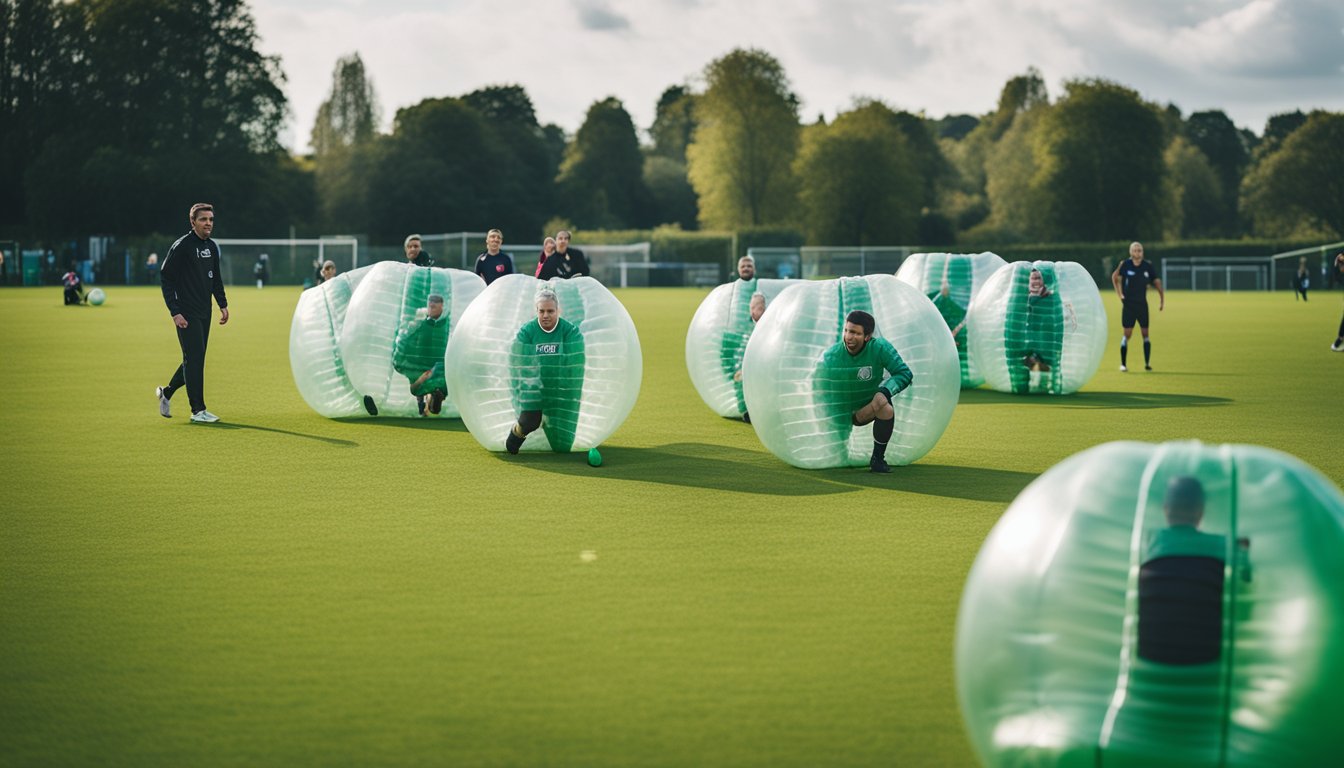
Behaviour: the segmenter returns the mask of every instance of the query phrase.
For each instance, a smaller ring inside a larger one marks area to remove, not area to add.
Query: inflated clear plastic
[[[514,274],[496,279],[463,315],[449,341],[446,357],[449,388],[466,427],[485,449],[503,452],[507,435],[519,416],[517,404],[520,379],[526,374],[515,365],[514,347],[520,328],[536,319],[535,295],[545,285],[557,293],[560,317],[577,326],[584,342],[584,367],[579,401],[561,414],[542,412],[546,424],[557,417],[573,424],[571,434],[565,429],[569,452],[586,451],[599,445],[620,427],[636,402],[642,378],[642,358],[638,335],[628,312],[610,291],[590,277],[542,281],[528,275]],[[522,451],[555,451],[545,428],[532,432],[522,446]]]
[[[989,278],[974,299],[967,316],[968,342],[972,358],[988,386],[998,391],[1021,394],[1069,394],[1080,390],[1095,373],[1103,356],[1107,330],[1106,312],[1095,282],[1085,268],[1075,262],[1021,261],[1004,265]],[[1029,295],[1029,273],[1034,269],[1040,270],[1051,295],[1034,301]],[[1043,363],[1033,371],[1028,355]]]
[[[297,388],[307,404],[322,416],[332,419],[365,414],[360,397],[349,381],[340,351],[339,342],[351,296],[359,283],[372,267],[362,267],[339,275],[321,284],[305,290],[301,294],[292,319],[289,346],[291,369]]]
[[[832,280],[796,282],[774,299],[749,340],[743,365],[745,398],[752,424],[765,447],[787,463],[806,469],[866,465],[872,454],[872,424],[854,428],[838,415],[837,408],[814,384],[824,352],[840,342],[845,317],[852,310],[868,310],[877,320],[874,335],[890,341],[914,375],[911,386],[894,397],[895,430],[888,444],[886,459],[891,465],[911,464],[931,450],[946,429],[960,394],[959,358],[949,329],[930,300],[913,287],[888,274]],[[886,376],[874,374],[878,382]]]
[[[341,354],[349,380],[361,401],[364,396],[372,397],[381,416],[415,417],[419,415],[416,399],[411,392],[411,379],[396,370],[395,362],[398,358],[398,344],[404,343],[412,324],[424,316],[428,295],[439,294],[444,298],[444,316],[449,318],[448,334],[450,339],[466,309],[486,287],[478,275],[462,270],[415,266],[405,262],[387,261],[373,265],[351,296],[339,342]],[[458,416],[450,405],[452,392],[449,386],[448,399],[444,401],[442,416]],[[436,349],[435,357],[443,355]]]
[[[901,265],[895,276],[916,288],[932,301],[953,333],[959,357],[962,388],[975,388],[985,382],[970,352],[966,316],[972,301],[990,277],[1007,262],[990,251],[976,254],[924,253],[911,254]]]
[[[685,348],[686,365],[693,384],[703,401],[717,414],[724,417],[740,417],[745,408],[742,385],[734,379],[741,366],[747,342],[755,326],[750,317],[749,309],[751,297],[758,292],[766,297],[767,307],[779,293],[795,282],[790,280],[754,279],[749,281],[738,280],[716,287],[699,306],[688,329]]]
[[[1344,670],[1344,494],[1316,470],[1287,454],[1256,446],[1114,442],[1081,452],[1047,471],[1022,491],[992,530],[973,565],[961,600],[954,658],[960,704],[975,751],[985,766],[1311,766],[1339,764],[1339,699]],[[1206,499],[1200,536],[1212,539],[1217,553],[1202,601],[1180,581],[1155,579],[1156,543],[1172,533],[1163,508],[1168,482],[1184,475],[1201,483]],[[1164,634],[1184,645],[1202,638],[1210,654],[1201,663],[1158,661],[1140,645],[1144,634]],[[1187,619],[1207,610],[1212,619],[1201,636]]]

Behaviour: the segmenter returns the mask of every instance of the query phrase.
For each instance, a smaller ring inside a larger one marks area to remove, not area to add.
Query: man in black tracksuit
[[[191,207],[189,215],[192,231],[177,240],[170,248],[160,266],[160,279],[164,299],[176,328],[183,359],[167,386],[156,388],[162,417],[171,417],[169,402],[175,391],[185,385],[192,412],[191,422],[212,424],[220,419],[206,409],[203,393],[203,373],[211,319],[211,295],[221,310],[219,324],[226,324],[230,318],[221,275],[219,246],[210,237],[213,230],[214,215],[212,205],[198,203]]]

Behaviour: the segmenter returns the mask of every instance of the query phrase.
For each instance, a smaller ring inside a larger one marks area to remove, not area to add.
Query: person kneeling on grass
[[[411,393],[416,397],[419,414],[424,417],[427,408],[431,414],[439,414],[446,395],[446,381],[444,369],[444,356],[449,336],[449,318],[444,315],[444,299],[440,294],[430,294],[425,310],[402,331],[395,344],[393,365],[396,371],[409,379]]]
[[[578,419],[586,359],[584,338],[578,327],[561,317],[556,292],[543,287],[535,297],[536,318],[523,325],[517,333],[511,355],[513,400],[520,417],[506,437],[506,448],[510,454],[517,454],[528,435],[541,427],[553,451],[568,452],[573,445]]]
[[[913,374],[892,344],[884,338],[874,338],[875,318],[866,311],[852,311],[846,318],[843,328],[842,340],[823,353],[814,382],[820,398],[834,407],[831,429],[846,435],[853,427],[873,423],[874,446],[870,466],[871,472],[886,473],[891,470],[885,459],[887,445],[894,431],[895,410],[891,402],[894,396],[909,387],[913,380]],[[891,375],[882,380],[884,370]]]

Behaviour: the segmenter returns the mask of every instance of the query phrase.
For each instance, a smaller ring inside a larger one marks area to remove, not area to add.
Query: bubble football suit
[[[740,417],[746,410],[741,382],[736,375],[741,368],[747,343],[756,325],[751,319],[749,310],[751,297],[758,292],[765,296],[767,306],[783,290],[795,282],[786,280],[755,279],[747,281],[738,280],[716,287],[699,306],[688,329],[686,341],[686,363],[692,382],[702,399],[715,413],[725,417]]]
[[[436,384],[444,384],[443,357],[446,345],[465,310],[486,287],[479,276],[462,270],[415,266],[407,263],[389,261],[373,265],[351,296],[339,342],[341,355],[350,381],[361,401],[364,396],[372,397],[380,415],[416,417],[419,413],[414,386],[424,395]],[[436,319],[427,314],[427,300],[432,293],[444,297],[442,315]],[[442,415],[458,416],[450,406],[451,400],[445,400]],[[416,382],[427,373],[431,374],[417,387]]]
[[[521,451],[584,451],[597,446],[623,424],[637,398],[642,376],[642,360],[638,334],[625,307],[599,282],[589,277],[544,281],[514,273],[493,282],[463,316],[449,342],[446,356],[450,389],[466,426],[481,445],[490,451],[503,451],[506,437],[523,410],[542,410],[542,425],[523,442]],[[562,322],[553,337],[536,325],[535,295],[544,286],[556,291]]]
[[[992,275],[974,299],[967,317],[969,352],[990,387],[1000,392],[1063,394],[1075,393],[1093,376],[1103,355],[1106,337],[1106,313],[1095,282],[1085,268],[1074,262],[1019,261],[1007,264]],[[1030,294],[1030,272],[1039,270],[1048,293],[1040,296]]]
[[[901,265],[895,277],[918,289],[932,301],[953,333],[959,357],[961,372],[961,385],[964,389],[977,387],[985,381],[970,353],[966,320],[967,312],[974,297],[993,274],[1007,263],[991,251],[977,254],[922,253],[911,254]]]
[[[889,340],[914,375],[911,386],[894,397],[895,431],[888,444],[886,460],[893,464],[909,464],[928,452],[946,429],[959,396],[959,368],[957,354],[949,329],[932,303],[916,289],[888,274],[834,280],[797,282],[780,294],[769,306],[748,343],[743,366],[745,398],[756,433],[767,449],[789,464],[806,469],[866,465],[872,454],[872,425],[853,427],[851,402],[838,402],[826,382],[825,353],[841,341],[844,318],[853,310],[869,311],[877,320],[873,336]],[[870,399],[887,374],[872,370]]]
[[[1116,442],[1081,452],[1047,471],[1022,491],[991,532],[974,562],[961,600],[955,648],[958,695],[974,749],[986,766],[1311,766],[1339,764],[1338,720],[1344,664],[1344,496],[1328,479],[1290,455],[1254,446]]]
[[[363,267],[336,276],[317,286],[304,290],[301,294],[292,319],[289,346],[291,369],[298,389],[305,402],[318,413],[329,418],[337,418],[365,413],[360,396],[350,383],[340,351],[339,342],[351,296],[359,283],[372,267]]]

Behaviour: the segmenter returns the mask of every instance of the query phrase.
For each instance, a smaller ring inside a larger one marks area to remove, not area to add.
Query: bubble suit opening
[[[743,365],[745,398],[753,427],[764,446],[787,463],[802,468],[827,468],[866,465],[872,453],[872,424],[854,428],[847,404],[835,402],[820,384],[823,355],[840,341],[845,317],[852,310],[870,311],[876,321],[873,337],[889,340],[914,375],[911,386],[894,397],[895,427],[885,458],[893,465],[910,464],[930,451],[947,427],[959,396],[959,361],[951,333],[934,305],[916,289],[888,274],[835,280],[796,282],[773,301],[749,340]],[[876,370],[873,392],[885,377]]]
[[[970,351],[966,318],[972,301],[990,277],[1007,262],[990,251],[976,254],[924,253],[912,254],[904,261],[896,274],[897,278],[913,286],[932,301],[953,333],[959,357],[962,388],[976,388],[985,381]]]
[[[971,570],[959,609],[955,651],[958,697],[975,752],[986,766],[1177,766],[1324,765],[1336,762],[1338,698],[1344,674],[1344,496],[1329,480],[1292,456],[1257,446],[1116,442],[1077,454],[1044,473],[1018,496],[988,536]]]
[[[518,419],[524,403],[539,404],[543,415],[542,427],[528,435],[521,451],[586,452],[608,438],[625,421],[637,398],[642,376],[642,358],[637,331],[625,307],[602,284],[590,277],[542,281],[528,275],[514,274],[496,279],[465,312],[449,342],[446,357],[450,387],[465,425],[481,445],[492,452],[505,450],[505,438]],[[539,350],[521,350],[517,345],[520,329],[536,320],[535,295],[544,286],[556,292],[561,319],[575,325],[582,342],[582,358],[567,357],[548,368],[543,360],[538,371]]]
[[[363,275],[350,297],[338,344],[348,379],[359,399],[371,396],[381,416],[418,417],[417,394],[425,395],[428,388],[447,387],[442,368],[445,348],[464,311],[485,288],[481,277],[462,270],[415,266],[408,263],[387,261],[375,264]],[[436,319],[427,314],[428,297],[434,293],[443,298],[442,315]],[[442,415],[457,416],[446,398]],[[426,372],[432,372],[428,379],[416,384]],[[413,386],[421,390],[413,394]]]
[[[1095,374],[1104,352],[1107,318],[1096,283],[1084,267],[1074,262],[1020,261],[1005,265],[990,277],[972,302],[967,318],[968,340],[971,356],[989,387],[1002,392],[1022,394],[1068,394],[1078,391]],[[1030,294],[1030,273],[1039,270],[1050,295],[1037,297]]]
[[[765,297],[767,310],[779,293],[797,281],[766,279],[738,280],[716,287],[699,306],[688,329],[685,348],[686,363],[692,382],[703,401],[717,414],[724,417],[740,417],[746,410],[742,384],[737,374],[741,369],[747,343],[756,325],[750,318],[750,303],[753,295],[759,292]]]
[[[322,416],[334,418],[365,414],[359,395],[350,383],[340,351],[339,342],[351,296],[359,283],[372,267],[366,266],[341,274],[301,293],[292,319],[289,346],[291,369],[297,388],[307,404]]]

